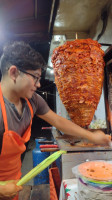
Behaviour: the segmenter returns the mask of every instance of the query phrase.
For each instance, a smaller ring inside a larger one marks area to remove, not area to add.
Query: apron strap
[[[5,105],[2,93],[1,86],[0,84],[0,99],[1,109],[3,117],[4,124],[5,132],[8,131],[8,125],[7,118]]]

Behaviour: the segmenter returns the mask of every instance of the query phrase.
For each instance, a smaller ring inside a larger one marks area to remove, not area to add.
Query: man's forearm
[[[51,111],[48,112],[48,113],[42,116],[38,116],[43,119],[49,123],[53,126],[54,126],[59,130],[63,132],[68,135],[80,138],[84,138],[92,141],[92,136],[94,134],[89,131],[83,128],[82,128],[76,124],[69,120],[66,120],[68,119],[62,117]],[[89,136],[90,134],[91,136]]]
[[[110,138],[107,137],[109,136],[107,136],[101,131],[100,130],[94,131],[94,133],[86,129],[82,128],[76,124],[72,122],[71,121],[59,116],[51,110],[49,112],[43,115],[39,115],[39,117],[46,121],[50,124],[66,134],[72,136],[80,138],[86,139],[93,143],[98,144],[108,145],[110,141]]]
[[[74,124],[74,123],[70,121],[65,119],[65,118],[60,117],[60,119],[58,123],[57,122],[57,126],[56,128],[68,135],[80,138],[84,138],[90,140],[92,140],[92,134],[94,133],[92,133],[86,129],[82,128],[76,124]]]

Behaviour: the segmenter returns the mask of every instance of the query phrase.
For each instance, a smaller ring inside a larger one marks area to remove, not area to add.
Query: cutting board
[[[103,146],[97,145],[90,143],[86,140],[83,140],[79,141],[79,139],[76,139],[76,143],[73,145],[69,144],[71,143],[67,141],[67,135],[64,139],[64,135],[63,137],[57,130],[53,130],[52,132],[53,136],[57,143],[60,149],[73,152],[84,151],[102,151],[100,150],[105,151],[112,151],[112,147],[107,146]],[[69,141],[69,136],[68,139]]]

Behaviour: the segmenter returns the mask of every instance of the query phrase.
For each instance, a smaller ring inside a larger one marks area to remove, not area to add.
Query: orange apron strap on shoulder
[[[1,84],[0,86],[0,99],[1,109],[3,117],[4,124],[5,132],[8,131],[8,124],[7,119],[6,110],[4,102],[2,93],[1,88]]]

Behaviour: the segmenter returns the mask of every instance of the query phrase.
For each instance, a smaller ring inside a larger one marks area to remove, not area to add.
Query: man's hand
[[[22,190],[22,187],[21,186],[17,186],[16,183],[19,181],[14,181],[10,182],[5,185],[0,185],[0,200],[11,200],[16,196],[18,192]]]
[[[111,136],[109,135],[104,134],[102,131],[98,130],[96,132],[95,130],[92,134],[92,138],[90,134],[90,141],[91,141],[96,144],[103,145],[109,145],[109,144],[111,141]]]

